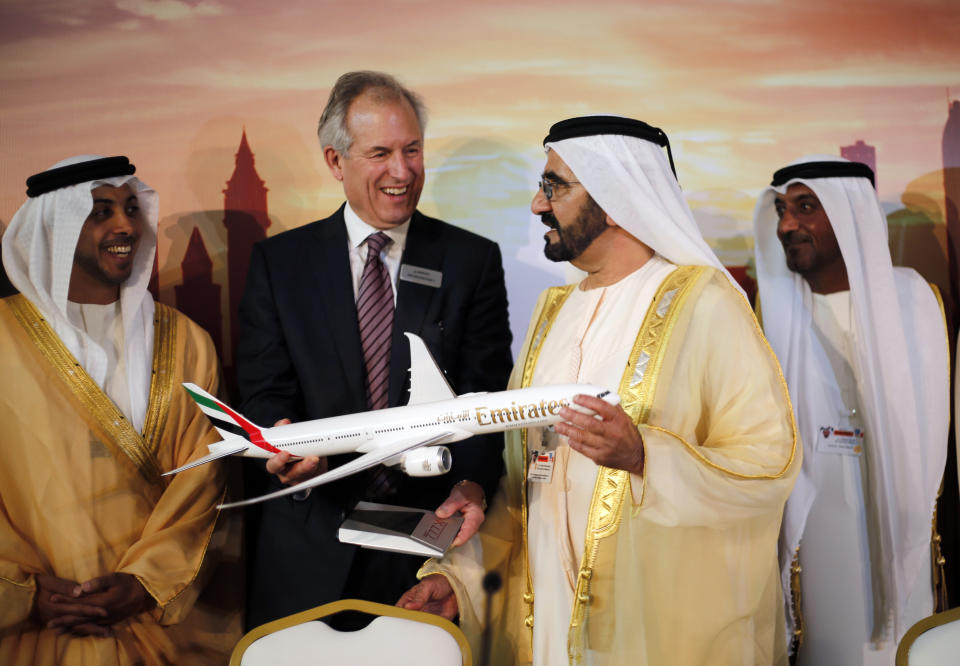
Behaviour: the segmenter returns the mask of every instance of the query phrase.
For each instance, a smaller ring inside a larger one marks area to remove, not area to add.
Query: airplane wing
[[[400,440],[388,446],[371,451],[343,465],[311,479],[269,494],[218,506],[221,509],[245,506],[292,494],[337,480],[372,467],[400,454],[419,447],[437,445],[444,443],[460,433],[452,429],[435,434],[427,438],[419,437]]]
[[[244,443],[235,445],[225,449],[221,449],[215,452],[193,461],[179,468],[163,473],[162,476],[172,475],[194,467],[202,465],[215,460],[245,451],[251,445],[244,440]]]

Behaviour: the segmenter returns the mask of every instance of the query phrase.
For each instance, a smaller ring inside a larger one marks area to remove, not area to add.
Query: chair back
[[[958,663],[960,652],[960,607],[934,614],[917,622],[908,630],[899,644],[896,656],[896,666],[941,666],[945,664]]]
[[[305,664],[341,664],[381,666],[386,663],[401,666],[469,666],[472,662],[472,654],[465,635],[456,625],[439,616],[366,601],[348,599],[330,603],[261,625],[247,633],[234,648],[229,666],[289,666]],[[347,610],[358,611],[377,617],[366,627],[357,631],[337,631],[318,619]]]

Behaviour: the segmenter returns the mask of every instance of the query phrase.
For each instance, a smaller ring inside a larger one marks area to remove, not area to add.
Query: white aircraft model
[[[322,456],[356,452],[362,455],[336,468],[301,483],[258,497],[222,505],[218,508],[239,507],[296,493],[305,489],[325,484],[380,464],[397,465],[409,476],[437,476],[450,470],[452,459],[449,449],[441,445],[466,439],[474,435],[535,426],[547,426],[560,422],[559,411],[564,405],[586,413],[594,413],[573,403],[573,397],[581,393],[595,396],[615,405],[621,402],[618,395],[600,387],[584,384],[555,385],[487,393],[473,393],[456,396],[421,339],[412,333],[406,333],[411,347],[411,391],[407,406],[384,409],[264,428],[256,425],[194,384],[182,384],[224,439],[209,445],[210,454],[163,475],[170,475],[231,455],[266,458],[286,450],[295,457]]]

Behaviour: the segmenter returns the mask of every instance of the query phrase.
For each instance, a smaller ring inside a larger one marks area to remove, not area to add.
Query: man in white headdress
[[[799,664],[893,664],[897,641],[914,622],[933,612],[931,557],[931,521],[945,463],[948,426],[948,354],[945,322],[938,294],[912,269],[893,267],[888,247],[886,220],[872,185],[874,176],[868,166],[829,156],[809,156],[775,173],[771,186],[761,194],[755,214],[759,298],[766,336],[780,359],[796,410],[798,430],[806,451],[796,487],[786,506],[781,544],[781,568],[794,642],[799,642]]]
[[[622,403],[615,407],[583,395],[575,400],[595,416],[564,408],[564,424],[510,433],[505,454],[507,470],[491,513],[475,538],[421,569],[421,582],[398,603],[451,616],[459,610],[461,625],[477,646],[484,603],[479,581],[488,569],[502,573],[505,588],[493,598],[490,627],[492,663],[699,664],[785,663],[786,651],[775,548],[783,505],[800,463],[788,393],[776,363],[743,296],[704,241],[660,147],[669,145],[662,131],[633,119],[596,115],[555,123],[546,139],[547,162],[531,208],[547,226],[545,254],[554,261],[569,261],[588,275],[577,285],[548,289],[538,300],[510,387],[586,381],[618,390]]]
[[[0,664],[61,664],[210,663],[224,659],[238,635],[239,617],[234,609],[212,609],[197,598],[229,536],[215,506],[223,497],[225,482],[222,465],[206,465],[167,479],[159,475],[206,453],[206,444],[217,439],[207,420],[179,386],[189,380],[215,393],[219,371],[210,337],[180,313],[154,302],[147,290],[156,246],[158,211],[156,192],[132,176],[136,168],[124,157],[82,156],[66,160],[27,180],[29,198],[13,218],[2,240],[3,265],[19,294],[0,300],[0,551]]]

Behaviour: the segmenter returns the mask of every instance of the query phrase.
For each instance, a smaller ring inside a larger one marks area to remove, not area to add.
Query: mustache
[[[120,246],[135,243],[138,239],[140,235],[132,234],[121,234],[119,235],[104,241],[100,245],[100,247],[106,248],[114,246]]]
[[[811,239],[810,235],[801,231],[792,231],[780,238],[782,245],[786,246],[797,243],[810,241]]]
[[[542,223],[547,226],[555,230],[559,230],[559,223],[555,216],[549,212],[545,212],[540,215]]]

